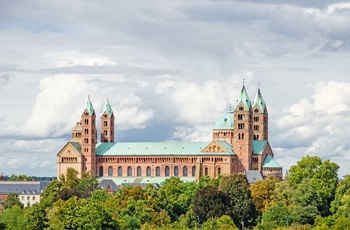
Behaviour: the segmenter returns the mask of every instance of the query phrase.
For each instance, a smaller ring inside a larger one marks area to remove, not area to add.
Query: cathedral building
[[[253,102],[250,100],[244,85],[232,111],[228,111],[219,117],[216,121],[212,131],[212,141],[208,142],[121,142],[115,141],[115,130],[114,126],[115,116],[108,99],[100,118],[100,143],[97,139],[96,113],[89,97],[85,109],[81,116],[81,120],[77,122],[72,131],[72,139],[57,153],[57,162],[58,176],[66,174],[68,168],[75,168],[79,173],[86,172],[92,172],[98,177],[140,178],[144,177],[155,178],[165,178],[175,176],[197,180],[202,176],[216,177],[221,174],[226,175],[241,173],[258,172],[264,178],[274,176],[282,180],[282,168],[274,159],[274,155],[268,140],[268,113],[266,105],[259,88]]]

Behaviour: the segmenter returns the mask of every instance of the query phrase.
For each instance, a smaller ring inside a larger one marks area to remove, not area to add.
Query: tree
[[[337,174],[339,167],[338,165],[328,160],[322,162],[321,158],[317,157],[306,156],[300,160],[297,164],[291,167],[289,171],[289,177],[291,185],[296,188],[301,184],[303,180],[308,179],[310,185],[315,186],[316,190],[319,195],[321,200],[318,205],[318,209],[320,213],[324,216],[329,215],[330,204],[334,197],[338,181]]]
[[[228,213],[229,206],[229,202],[228,197],[224,192],[220,191],[215,187],[207,186],[197,191],[193,201],[193,211],[197,218],[199,223],[201,224],[207,220],[211,218],[215,218],[220,217]]]
[[[336,189],[335,196],[334,200],[331,203],[331,212],[334,214],[338,214],[339,216],[343,216],[348,217],[350,212],[350,175],[346,175],[343,180],[340,181]]]
[[[269,207],[269,205],[272,201],[276,193],[275,194],[275,189],[276,185],[278,182],[276,178],[274,177],[270,177],[266,180],[262,180],[258,181],[250,186],[251,194],[254,203],[257,211],[259,215],[267,208]]]
[[[218,188],[227,194],[229,199],[230,205],[230,215],[236,225],[240,225],[242,221],[245,223],[252,223],[255,219],[256,213],[253,200],[251,194],[246,176],[242,174],[234,174],[229,176],[223,176],[221,180]]]
[[[6,209],[0,216],[0,226],[6,226],[5,230],[6,229],[25,229],[27,225],[27,220],[22,214],[22,209],[20,206],[16,205],[15,205],[10,208]]]
[[[26,228],[29,229],[34,229],[38,230],[47,228],[48,227],[47,222],[48,220],[46,216],[45,206],[40,203],[35,203],[37,204],[34,204],[30,207],[25,209],[24,211],[24,215],[27,219],[28,223],[27,221]]]
[[[192,201],[193,195],[194,184],[190,182],[186,182],[181,181],[178,177],[173,177],[169,179],[166,179],[162,184],[160,189],[158,190],[157,197],[153,197],[156,201],[159,208],[164,209],[168,212],[172,220],[172,221],[176,221],[181,215],[186,213],[189,209]]]
[[[52,205],[51,204],[59,199],[59,196],[64,187],[63,183],[60,181],[54,180],[56,181],[51,181],[46,187],[42,194],[42,198],[41,203],[46,205],[44,206],[48,207]]]
[[[6,200],[2,203],[4,208],[5,209],[9,209],[16,205],[21,208],[23,208],[23,205],[18,198],[18,194],[14,193],[9,193]]]
[[[48,217],[50,229],[119,229],[117,222],[112,219],[111,215],[107,212],[98,204],[87,199],[78,199],[77,197],[73,197],[67,201],[59,200],[54,203],[52,209],[48,213]]]

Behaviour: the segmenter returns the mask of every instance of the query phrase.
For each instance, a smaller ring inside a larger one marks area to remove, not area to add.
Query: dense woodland
[[[3,204],[3,208],[0,212],[0,229],[223,229],[239,229],[243,228],[266,229],[350,229],[350,175],[339,181],[337,174],[339,166],[328,160],[323,161],[318,157],[307,156],[290,168],[289,174],[284,181],[280,182],[272,178],[249,185],[245,176],[240,174],[211,179],[207,177],[201,178],[199,182],[183,182],[178,178],[171,178],[166,180],[159,189],[149,185],[145,188],[137,187],[125,187],[115,194],[110,194],[103,190],[97,188],[98,181],[90,174],[83,174],[79,180],[76,170],[69,170],[67,176],[51,182],[42,195],[41,202],[30,207],[23,209],[16,195],[12,194]]]

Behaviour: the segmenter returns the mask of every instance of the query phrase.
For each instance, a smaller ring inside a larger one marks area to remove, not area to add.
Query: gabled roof
[[[82,155],[81,151],[81,147],[80,143],[76,142],[68,142],[57,154],[57,156],[61,156],[60,155],[65,148],[67,148],[68,145],[73,147],[76,152],[80,155]]]
[[[229,111],[219,117],[216,121],[214,126],[214,130],[217,129],[227,129],[231,130],[234,129],[234,118],[233,111]]]
[[[7,194],[11,193],[22,194],[30,194],[32,195],[37,194],[41,194],[42,192],[50,181],[0,181],[0,194]]]
[[[242,102],[247,109],[248,110],[252,109],[251,108],[251,101],[246,90],[244,85],[243,85],[239,99],[238,99],[236,104],[234,110],[236,110],[237,106]]]
[[[81,122],[77,122],[75,126],[73,127],[72,131],[81,131],[82,129],[82,127]]]
[[[265,140],[253,140],[253,154],[262,155],[265,148],[267,144],[267,141]]]
[[[108,118],[111,118],[113,114],[113,112],[110,104],[108,98],[107,101],[104,107],[103,114],[107,114]]]
[[[267,154],[262,166],[264,168],[282,168],[282,166],[275,161],[271,156]]]
[[[254,100],[253,107],[256,105],[258,105],[261,111],[264,112],[266,107],[266,104],[261,94],[260,89],[261,88],[259,88]]]
[[[90,98],[89,96],[86,104],[86,107],[84,111],[87,110],[88,111],[90,116],[93,115],[94,111],[94,109],[92,103],[90,99]]]
[[[109,186],[112,191],[115,192],[117,191],[118,187],[113,180],[109,179],[104,179],[103,181],[102,179],[98,185],[99,188],[105,189]]]
[[[109,142],[101,142],[96,145],[96,156],[134,156],[160,155],[158,156],[171,155],[177,156],[186,155],[200,155],[213,154],[208,152],[200,152],[212,142]],[[233,152],[230,149],[230,152],[218,152],[214,154],[221,155],[232,155]],[[222,145],[227,147],[227,142],[220,142]]]
[[[234,150],[233,152],[233,147],[226,142],[227,141],[217,140],[213,140],[213,141],[209,143],[206,147],[201,150],[202,153],[207,154],[211,153],[212,154],[219,155],[223,153],[226,155],[226,154],[235,155]],[[214,147],[215,145],[216,150],[212,151],[208,151],[210,150],[210,147]],[[216,149],[219,147],[220,147],[220,150]]]
[[[248,170],[244,172],[246,173],[245,174],[247,178],[249,184],[252,184],[258,181],[263,180],[263,178],[260,171],[258,170]]]

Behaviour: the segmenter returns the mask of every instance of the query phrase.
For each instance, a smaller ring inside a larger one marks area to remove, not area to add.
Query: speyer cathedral
[[[155,178],[166,178],[175,176],[197,180],[202,176],[216,177],[221,174],[228,175],[238,173],[246,173],[252,171],[258,172],[264,178],[272,176],[282,179],[282,167],[274,159],[274,155],[268,140],[268,111],[259,88],[253,101],[251,102],[244,85],[233,109],[221,115],[216,121],[212,131],[212,141],[208,142],[118,142],[115,138],[115,116],[108,99],[100,118],[100,142],[98,142],[96,125],[98,121],[92,103],[89,97],[81,117],[72,130],[72,138],[57,154],[57,162],[58,176],[66,173],[68,168],[74,168],[80,173],[90,171],[98,177],[140,178],[144,177]]]

